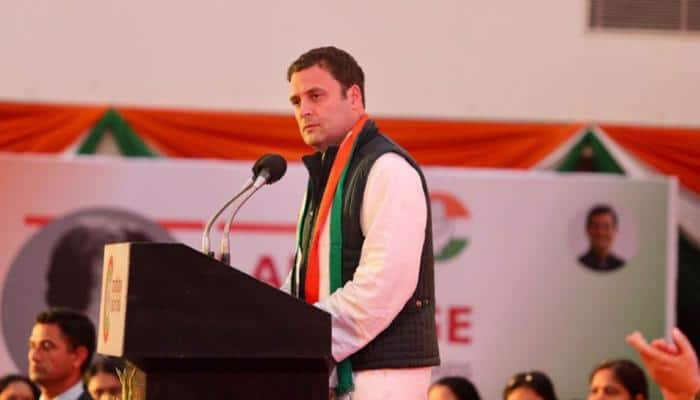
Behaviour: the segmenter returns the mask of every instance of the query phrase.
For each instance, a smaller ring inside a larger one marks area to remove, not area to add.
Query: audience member
[[[86,372],[95,349],[96,341],[95,329],[91,321],[84,315],[68,309],[52,308],[37,315],[29,340],[28,358],[29,362],[29,378],[40,387],[42,400],[90,400],[89,394],[85,391],[81,377]]]
[[[481,400],[480,396],[475,386],[470,381],[463,377],[455,376],[451,376],[442,378],[432,384],[429,389],[428,394],[428,400]]]
[[[633,362],[625,359],[616,359],[618,360],[606,361],[594,368],[589,377],[589,389],[588,400],[648,400],[648,385],[647,380],[642,369]]]
[[[509,379],[503,393],[503,400],[557,400],[553,384],[547,375],[538,371],[525,372],[518,373]]]
[[[93,400],[108,400],[121,398],[121,385],[117,373],[117,369],[124,371],[124,363],[119,359],[103,357],[94,362],[89,369],[86,376],[86,382],[88,390]]]
[[[37,400],[40,395],[39,389],[25,376],[14,374],[7,375],[0,378],[0,400]]]

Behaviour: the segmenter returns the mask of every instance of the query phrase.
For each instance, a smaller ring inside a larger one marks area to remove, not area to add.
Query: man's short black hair
[[[345,51],[332,46],[311,49],[297,58],[289,67],[287,71],[287,80],[290,81],[293,74],[317,65],[327,70],[340,85],[342,90],[341,95],[345,98],[346,91],[353,85],[357,84],[361,91],[363,106],[365,106],[364,73],[362,69],[353,57]]]
[[[96,332],[93,324],[88,317],[80,313],[70,309],[62,308],[51,308],[38,314],[35,320],[35,324],[54,324],[58,326],[62,333],[67,339],[72,349],[82,346],[86,348],[89,353],[81,366],[81,373],[84,374],[90,364],[91,360],[96,348]]]
[[[601,204],[593,207],[589,212],[587,216],[586,223],[587,228],[591,226],[592,221],[593,217],[600,215],[608,214],[612,216],[614,226],[617,227],[618,223],[618,217],[616,213],[613,208],[607,205]]]

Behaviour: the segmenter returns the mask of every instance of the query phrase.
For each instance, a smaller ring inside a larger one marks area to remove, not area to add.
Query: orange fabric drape
[[[660,127],[645,127],[610,125],[601,125],[600,128],[618,144],[641,160],[664,174],[678,177],[683,186],[695,192],[700,194],[700,129],[676,129]]]
[[[297,160],[311,151],[301,140],[293,116],[289,114],[244,113],[119,107],[117,111],[128,123],[136,134],[168,155],[176,157],[213,158],[252,160],[267,152],[275,152],[290,160]],[[568,124],[473,122],[450,120],[401,119],[380,117],[375,119],[380,128],[415,156],[418,162],[424,165],[475,167],[530,168],[584,127],[575,123]],[[93,125],[105,111],[107,107],[38,104],[0,103],[0,151],[29,152],[61,152]]]
[[[92,127],[105,111],[106,107],[42,104],[8,103],[0,103],[0,151],[50,153],[60,152],[73,143],[84,133]]]
[[[582,128],[582,124],[570,124],[502,123],[376,118],[378,126],[412,154],[423,165],[517,168],[530,168]],[[252,160],[267,152],[275,152],[290,160],[299,160],[301,156],[311,151],[300,139],[293,115],[253,114],[119,108],[119,112],[139,136],[156,145],[170,155],[180,157],[207,157]]]
[[[308,151],[299,136],[294,118],[290,115],[258,114],[250,114],[223,112],[166,110],[134,108],[117,108],[118,112],[128,123],[136,134],[148,142],[153,144],[170,156],[200,158],[217,158],[251,160],[257,159],[262,154],[272,152],[277,153],[290,160],[298,159]]]
[[[377,123],[379,127],[413,155],[420,164],[465,167],[530,168],[543,159],[584,127],[582,124],[511,123],[397,119],[377,118]]]

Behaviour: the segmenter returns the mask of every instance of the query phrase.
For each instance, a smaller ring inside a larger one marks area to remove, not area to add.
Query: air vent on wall
[[[685,31],[700,31],[700,0],[590,0],[590,7],[589,26],[594,29],[621,29],[644,30]]]
[[[700,31],[700,0],[687,0],[688,9],[687,16],[687,26],[688,30],[696,31]]]

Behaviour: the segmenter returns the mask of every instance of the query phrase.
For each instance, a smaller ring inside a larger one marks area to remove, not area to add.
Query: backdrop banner
[[[623,338],[635,329],[650,337],[663,337],[674,322],[676,259],[676,180],[663,178],[633,179],[617,176],[445,168],[425,168],[431,194],[436,262],[437,319],[442,365],[434,370],[435,377],[455,374],[468,375],[477,385],[483,398],[499,398],[506,382],[513,373],[536,369],[550,374],[561,398],[586,398],[588,373],[601,360],[622,357],[638,360]],[[48,306],[65,306],[84,311],[98,321],[103,244],[130,241],[180,241],[198,250],[205,221],[250,177],[252,162],[241,162],[93,157],[61,159],[52,156],[0,154],[0,185],[2,189],[0,250],[0,373],[27,372],[27,341],[35,314]],[[256,194],[238,215],[231,239],[232,265],[273,286],[281,286],[293,262],[295,224],[306,182],[306,171],[300,163],[291,163],[284,179]],[[212,231],[212,246],[218,252],[222,223]],[[596,257],[597,250],[611,254],[603,259]]]

